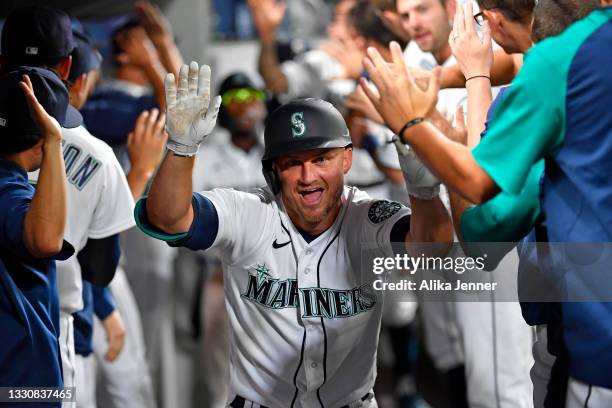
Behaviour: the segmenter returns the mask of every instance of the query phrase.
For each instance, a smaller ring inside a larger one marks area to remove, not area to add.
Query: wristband
[[[422,117],[417,117],[407,122],[400,130],[397,134],[402,142],[404,141],[403,135],[406,130],[414,126],[427,120],[426,118]]]
[[[483,75],[476,75],[471,77],[470,77],[465,80],[466,84],[469,80],[476,78],[487,78],[489,81],[490,83],[491,79],[489,76]]]

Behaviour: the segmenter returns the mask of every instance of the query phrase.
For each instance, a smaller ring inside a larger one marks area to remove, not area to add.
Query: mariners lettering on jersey
[[[101,162],[91,155],[87,155],[83,160],[79,162],[82,154],[82,150],[79,146],[69,143],[64,148],[64,158],[67,177],[68,181],[75,186],[78,190],[82,190],[94,176],[101,166]]]
[[[371,309],[376,305],[376,297],[372,292],[370,286],[364,285],[350,289],[341,290],[326,288],[298,288],[298,283],[296,279],[280,280],[269,275],[270,270],[265,263],[256,265],[249,274],[247,286],[241,296],[246,299],[269,308],[276,309],[301,306],[302,318],[313,318],[317,317],[334,318],[350,317]]]

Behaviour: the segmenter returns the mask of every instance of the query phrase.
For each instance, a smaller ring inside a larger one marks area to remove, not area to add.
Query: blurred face
[[[247,132],[255,129],[264,120],[266,113],[266,109],[264,103],[260,101],[250,101],[248,102],[232,102],[225,107],[228,114],[232,119],[234,123],[235,131]]]
[[[232,131],[243,132],[249,132],[256,129],[256,127],[262,123],[267,113],[264,102],[265,98],[265,93],[259,90],[248,88],[238,88],[226,91],[222,96],[223,107],[228,115],[232,120]]]
[[[422,51],[434,53],[440,52],[444,47],[448,47],[448,39],[451,29],[448,12],[439,0],[397,0],[397,9],[401,19],[403,28],[409,33],[411,38],[418,44]]]
[[[320,234],[330,227],[335,220],[342,204],[341,197],[344,184],[344,176],[350,169],[352,162],[352,148],[336,148],[332,149],[318,149],[295,153],[279,157],[275,162],[275,167],[281,183],[282,198],[289,216],[296,226],[305,232],[312,234]]]

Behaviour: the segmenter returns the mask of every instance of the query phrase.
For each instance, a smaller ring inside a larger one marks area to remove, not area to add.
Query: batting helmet
[[[297,99],[276,109],[267,119],[264,133],[265,149],[262,164],[263,175],[274,194],[278,194],[280,190],[280,184],[276,173],[272,167],[273,159],[279,156],[291,153],[315,149],[330,149],[350,146],[352,142],[345,122],[341,114],[330,103],[320,99],[308,98],[306,99]]]

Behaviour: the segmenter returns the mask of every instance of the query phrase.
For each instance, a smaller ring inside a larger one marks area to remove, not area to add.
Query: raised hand
[[[450,34],[449,39],[449,44],[453,54],[457,60],[459,66],[466,79],[478,76],[485,76],[489,77],[493,61],[493,54],[490,27],[485,18],[483,25],[483,38],[481,40],[475,28],[475,22],[473,16],[473,8],[471,2],[468,2],[464,13],[464,7],[457,7],[454,20],[453,29]]]
[[[139,19],[147,34],[154,43],[158,43],[167,39],[172,39],[172,32],[170,24],[160,10],[158,6],[153,5],[147,1],[138,1],[135,5],[135,9],[139,17]]]
[[[352,39],[338,39],[323,44],[320,49],[335,59],[344,67],[345,75],[343,78],[335,78],[338,79],[358,79],[362,72],[363,67],[362,62],[364,57],[364,53]]]
[[[287,7],[285,3],[274,0],[248,0],[248,4],[250,8],[254,23],[259,36],[262,41],[268,41],[273,40],[277,31],[283,20]]]
[[[216,95],[211,105],[210,94],[210,86],[211,70],[207,64],[199,68],[198,63],[192,61],[190,65],[182,65],[179,74],[178,88],[173,74],[167,74],[165,79],[166,111],[167,120],[166,127],[169,137],[167,148],[178,155],[185,156],[192,156],[196,154],[203,139],[212,132],[216,122],[222,97]]]
[[[364,65],[375,87],[362,77],[360,85],[366,94],[391,130],[397,134],[407,122],[416,118],[427,117],[434,108],[437,101],[437,96],[439,88],[439,75],[432,74],[425,90],[418,86],[410,72],[406,67],[401,48],[397,42],[392,42],[390,46],[393,64],[388,64],[374,48],[368,48],[368,57],[364,61]]]
[[[168,136],[164,129],[166,118],[165,114],[159,115],[158,109],[152,109],[150,112],[146,110],[142,112],[136,122],[134,129],[128,136],[127,146],[132,168],[136,170],[150,175],[159,164],[163,156],[164,150]]]
[[[49,115],[38,101],[35,95],[32,83],[28,75],[23,75],[23,80],[18,83],[25,95],[26,101],[34,118],[36,121],[41,131],[43,139],[45,143],[52,142],[59,142],[62,138],[60,125],[55,118]]]
[[[117,61],[124,64],[132,64],[144,68],[153,64],[159,61],[159,57],[156,49],[145,31],[142,27],[137,27],[127,31],[119,33],[115,38],[123,52],[116,56]]]

